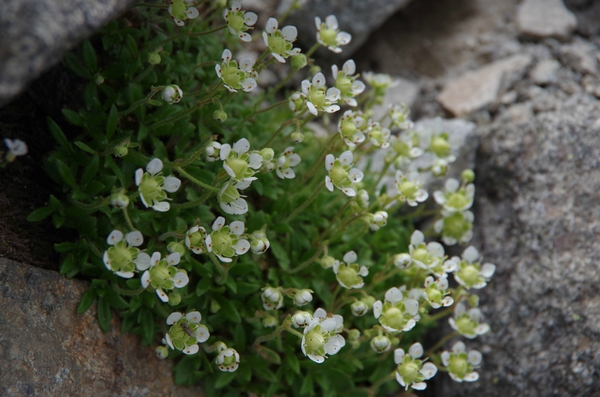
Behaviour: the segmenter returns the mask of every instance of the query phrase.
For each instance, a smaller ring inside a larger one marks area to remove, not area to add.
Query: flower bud
[[[209,162],[213,162],[219,160],[220,158],[220,154],[221,144],[215,141],[214,141],[209,144],[205,150],[206,156],[207,154],[207,159]]]
[[[161,56],[157,53],[159,52],[155,51],[149,53],[147,59],[148,62],[153,65],[157,65],[161,63]]]
[[[121,208],[122,209],[127,207],[129,203],[129,199],[124,190],[120,188],[120,190],[111,195],[111,205],[112,205],[117,208]]]
[[[390,350],[392,345],[391,340],[386,336],[384,335],[380,335],[375,337],[371,340],[370,345],[373,351],[377,353],[382,353],[386,352]]]
[[[265,287],[261,296],[262,301],[264,309],[267,310],[280,309],[283,305],[283,295],[280,290],[280,288]]]
[[[406,253],[402,253],[394,256],[394,265],[400,269],[404,269],[405,268],[412,263],[412,258],[410,254]]]
[[[327,269],[333,267],[333,266],[336,261],[334,257],[327,255],[326,255],[318,261],[324,269]]]
[[[263,158],[264,162],[268,162],[273,160],[274,156],[274,150],[271,148],[263,148],[259,153]]]
[[[299,131],[295,131],[295,132],[291,134],[291,138],[293,142],[298,143],[299,143],[303,142],[304,138],[304,134],[303,133]]]
[[[302,54],[298,54],[296,55],[292,55],[290,64],[291,64],[292,69],[297,70],[304,68],[307,64],[307,59],[306,55]]]
[[[307,289],[300,289],[302,290],[297,290],[294,296],[294,301],[297,306],[303,306],[311,302],[313,298],[312,295],[313,290]]]
[[[181,303],[182,298],[180,294],[174,292],[169,295],[168,304],[171,306],[175,306]]]
[[[351,304],[351,311],[353,315],[359,317],[365,315],[369,309],[368,305],[366,303],[361,300],[357,301],[356,301]]]
[[[183,95],[183,93],[181,89],[176,85],[168,85],[162,92],[162,97],[164,101],[170,104],[178,103],[181,99]]]
[[[226,121],[228,117],[226,112],[220,109],[219,110],[215,110],[213,113],[213,119],[218,120],[216,121],[222,122]]]
[[[479,298],[477,295],[473,294],[468,297],[467,301],[470,307],[471,307],[475,308],[479,306]]]
[[[461,174],[461,179],[467,183],[470,183],[474,181],[475,179],[475,175],[474,171],[470,169],[465,169]]]
[[[210,312],[214,314],[219,312],[221,308],[220,304],[216,301],[215,300],[211,300],[210,305]]]
[[[267,328],[277,326],[277,320],[274,316],[268,315],[262,319],[262,325]]]
[[[124,142],[120,144],[113,149],[113,155],[118,158],[120,158],[126,156],[128,153],[128,142]]]
[[[96,85],[101,85],[103,84],[105,80],[103,76],[99,73],[95,75],[94,81]]]
[[[177,252],[182,255],[184,255],[186,251],[185,247],[181,242],[177,242],[173,241],[174,242],[170,242],[167,246],[167,250],[171,253],[173,253]]]
[[[299,328],[305,327],[311,322],[313,318],[311,314],[309,312],[305,311],[298,311],[292,316],[291,320],[294,327]]]
[[[169,349],[165,346],[160,346],[155,349],[155,353],[156,352],[158,358],[161,359],[165,359],[168,355],[168,353]]]

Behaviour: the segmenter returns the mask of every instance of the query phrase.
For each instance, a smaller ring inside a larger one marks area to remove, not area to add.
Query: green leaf
[[[81,127],[85,126],[84,125],[84,121],[78,113],[66,108],[61,110],[63,111],[62,112],[65,117],[68,121],[74,125]]]
[[[96,72],[97,64],[97,60],[95,52],[90,42],[86,40],[82,46],[82,53],[85,64],[87,68],[92,74]]]
[[[279,266],[284,270],[289,270],[290,260],[287,253],[283,247],[276,241],[272,239],[270,249],[278,261]]]
[[[90,73],[82,66],[77,58],[71,53],[66,53],[63,60],[67,67],[81,77],[88,79],[92,78],[91,77]]]
[[[115,105],[113,104],[110,109],[107,121],[106,134],[107,139],[110,140],[112,137],[116,129],[118,122],[118,113]]]
[[[261,286],[257,284],[253,284],[245,282],[238,282],[237,285],[237,291],[238,289],[237,295],[248,295],[253,293],[259,290]]]
[[[54,209],[49,207],[42,207],[33,211],[26,219],[30,222],[36,222],[40,221],[44,219],[54,212]]]
[[[110,306],[114,307],[118,309],[126,309],[130,306],[129,305],[114,289],[110,288],[105,290],[106,291],[104,297],[110,305]]]
[[[311,374],[310,373],[306,376],[305,376],[301,387],[300,394],[303,395],[314,395],[314,384],[313,379]]]
[[[127,35],[126,38],[126,43],[129,50],[131,54],[134,58],[138,56],[138,51],[137,44],[134,39],[131,35]]]
[[[61,128],[51,118],[47,117],[47,124],[52,135],[58,144],[63,147],[71,151],[73,150],[69,142]]]
[[[204,278],[197,284],[196,289],[196,294],[198,297],[202,295],[207,292],[212,285],[212,282],[210,278]]]
[[[234,341],[236,348],[240,351],[244,351],[246,347],[246,334],[244,328],[241,324],[237,324],[234,333]]]
[[[278,353],[273,350],[268,348],[264,346],[258,346],[256,349],[257,353],[266,360],[277,365],[281,365],[281,359]]]
[[[94,302],[96,298],[96,293],[94,289],[90,288],[83,294],[77,309],[77,314],[81,314],[87,311],[91,306]]]
[[[111,316],[109,303],[103,297],[99,297],[97,303],[97,316],[100,327],[103,332],[106,333],[108,332],[110,328]]]
[[[294,352],[287,352],[289,353],[285,355],[286,362],[289,368],[291,368],[296,374],[300,374],[300,364],[298,359]]]
[[[84,143],[79,141],[75,141],[74,143],[77,147],[86,152],[92,154],[96,154],[97,152]]]
[[[235,307],[230,299],[226,298],[222,295],[215,295],[214,297],[221,307],[221,311],[226,318],[231,321],[235,323],[241,323],[241,318],[239,313]]]
[[[60,175],[64,181],[66,183],[70,186],[75,186],[76,182],[73,174],[71,170],[65,163],[58,159],[55,159],[55,163],[58,171]]]
[[[76,244],[75,244],[71,242],[66,242],[62,243],[54,244],[54,248],[57,252],[61,252],[61,253],[70,251],[76,248]]]
[[[99,164],[99,157],[98,155],[94,155],[88,164],[85,168],[83,173],[82,175],[81,182],[82,184],[86,184],[91,181],[95,177],[98,170]]]
[[[124,175],[122,171],[119,167],[109,155],[105,159],[105,166],[108,165],[117,177],[121,183],[122,186],[127,186],[128,182]]]
[[[147,310],[141,310],[140,313],[144,313],[141,318],[142,332],[142,338],[143,336],[142,344],[146,345],[150,345],[154,338],[154,317],[150,311],[146,309]]]
[[[68,257],[67,255],[61,265],[60,272],[60,274],[65,275],[69,278],[73,276],[78,273],[77,263],[74,258],[72,254],[68,255]]]
[[[224,372],[220,373],[214,385],[215,389],[219,389],[222,388],[232,382],[235,378],[237,374],[234,372]]]

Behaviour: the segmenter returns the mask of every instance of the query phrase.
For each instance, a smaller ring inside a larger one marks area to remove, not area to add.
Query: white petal
[[[238,36],[242,41],[247,42],[251,42],[252,40],[252,39],[251,35],[245,32],[241,33]]]
[[[237,255],[241,255],[247,252],[250,248],[250,243],[246,240],[239,240],[237,244],[232,247],[235,249]]]
[[[482,355],[479,351],[475,350],[471,350],[468,354],[468,362],[475,366],[479,366],[481,364],[482,360]]]
[[[464,352],[466,348],[464,343],[461,341],[459,341],[455,343],[452,348],[453,353],[462,353]]]
[[[463,259],[464,259],[470,263],[472,263],[477,261],[479,257],[479,253],[475,247],[471,246],[469,246],[463,253],[462,255]]]
[[[248,78],[244,80],[240,82],[240,83],[244,92],[249,92],[256,88],[257,86],[256,80],[253,78]]]
[[[329,332],[331,332],[335,330],[337,325],[335,320],[332,318],[326,318],[321,324],[321,328],[326,331]]]
[[[285,63],[285,58],[284,58],[279,54],[272,52],[271,54],[277,61],[281,63]]]
[[[230,50],[226,49],[224,49],[224,50],[221,57],[221,61],[227,63],[229,63],[230,62],[232,58],[232,54]]]
[[[492,277],[495,272],[496,266],[490,263],[487,263],[483,265],[480,271],[480,275],[486,278],[488,278]]]
[[[401,301],[403,297],[403,295],[401,291],[397,288],[396,287],[392,287],[386,292],[385,296],[385,300],[390,303],[395,304]]]
[[[320,308],[319,308],[314,312],[313,317],[316,319],[323,319],[327,317],[327,313],[324,309]]]
[[[267,22],[265,27],[265,31],[272,34],[273,33],[277,30],[278,26],[278,22],[277,19],[273,18],[269,18]]]
[[[410,385],[412,389],[417,390],[425,390],[427,386],[428,385],[424,382],[418,382],[416,383],[414,382]]]
[[[187,346],[182,350],[183,353],[187,355],[191,355],[195,354],[199,351],[199,347],[197,344],[193,344],[195,345]]]
[[[167,303],[169,299],[167,294],[160,288],[159,287],[156,291],[157,296],[158,296],[161,301]]]
[[[345,32],[339,32],[336,38],[336,42],[337,41],[339,45],[345,45],[349,43],[350,43],[352,37],[349,33]],[[341,52],[341,49],[338,49],[340,50],[336,52]]]
[[[352,152],[348,150],[349,151],[345,151],[340,155],[339,159],[342,164],[348,166],[352,164],[353,162],[353,156]]]
[[[172,325],[183,317],[182,313],[178,312],[174,312],[170,314],[167,319],[166,322],[168,325]]]
[[[424,235],[421,231],[417,230],[415,230],[412,235],[411,238],[411,245],[416,246],[417,246],[424,242]]]
[[[357,260],[357,255],[354,251],[350,251],[344,255],[343,260],[345,263],[350,265],[351,264],[355,263]]]
[[[350,188],[343,188],[342,190],[344,194],[345,194],[349,197],[352,197],[356,196],[356,191],[354,189]]]
[[[172,343],[172,341],[169,335],[170,334],[166,334],[164,340],[168,345],[170,348],[174,350],[175,349]]]
[[[323,363],[325,360],[326,359],[322,356],[315,355],[313,354],[309,354],[308,357],[313,361],[317,363]]]
[[[142,252],[139,252],[135,260],[133,262],[135,263],[137,270],[141,271],[146,270],[151,266],[151,260],[150,256],[146,253]]]
[[[150,273],[147,271],[145,271],[142,276],[141,279],[141,284],[145,290],[149,285],[150,279]]]
[[[231,221],[230,228],[231,232],[239,236],[244,233],[245,229],[245,225],[244,222],[240,221],[233,221],[232,223]]]
[[[313,77],[312,81],[312,85],[316,88],[320,88],[324,86],[326,81],[325,76],[322,74],[324,73],[319,72]]]
[[[345,339],[340,335],[337,335],[330,337],[328,341],[325,343],[324,348],[327,354],[332,355],[336,354],[341,348],[345,346]]]
[[[382,302],[378,300],[374,303],[372,308],[373,308],[374,317],[377,319],[381,316],[382,312]]]
[[[128,279],[133,277],[134,275],[134,273],[133,272],[129,272],[117,271],[119,272],[115,272],[115,274],[123,278],[124,278]]]
[[[186,314],[186,319],[190,322],[194,323],[195,324],[200,322],[202,318],[201,313],[198,311],[193,311]]]
[[[458,191],[459,185],[460,187],[460,182],[457,180],[453,178],[451,178],[446,181],[444,186],[446,191],[454,193],[454,192]]]
[[[246,12],[244,16],[244,23],[248,26],[253,26],[257,21],[257,14],[256,14],[253,12]]]
[[[153,176],[163,170],[163,165],[162,161],[158,158],[154,158],[147,164],[146,168],[147,172],[151,174]]]
[[[189,282],[189,278],[185,272],[177,272],[173,277],[171,280],[174,284],[176,288],[182,288],[186,286]]]
[[[298,34],[297,29],[295,26],[286,26],[281,30],[283,38],[288,41],[292,42],[296,40]]]
[[[351,59],[349,60],[348,60],[344,63],[343,68],[344,71],[347,76],[352,75],[354,75],[356,70],[356,66],[355,62]]]
[[[194,19],[198,17],[199,15],[199,10],[193,7],[191,7],[186,10],[186,17],[189,19]]]
[[[121,241],[123,238],[123,234],[121,231],[117,230],[113,230],[109,235],[107,238],[107,244],[112,245],[114,245]]]
[[[472,372],[464,376],[464,381],[471,382],[477,381],[479,378],[479,374],[476,372]]]
[[[309,101],[307,101],[306,104],[308,108],[310,113],[316,116],[318,115],[318,111],[314,104],[313,104]]]
[[[139,186],[141,182],[144,172],[142,168],[138,168],[135,173],[135,182],[136,186]]]
[[[412,299],[406,299],[404,302],[406,310],[406,312],[413,316],[417,314],[418,313],[419,305],[417,301]]]
[[[326,157],[325,162],[325,166],[327,171],[331,170],[332,166],[333,167],[335,160],[334,156],[332,154],[328,154]]]
[[[169,176],[165,178],[162,188],[166,191],[170,193],[173,193],[177,191],[181,185],[181,181],[177,178],[172,176]]]
[[[438,370],[436,366],[432,363],[427,363],[423,364],[422,368],[419,372],[423,375],[426,380],[432,378],[436,374]]]
[[[244,71],[249,72],[254,64],[254,61],[250,58],[242,58],[239,62],[239,69]]]
[[[334,16],[336,15],[330,15],[326,18],[325,22],[327,27],[334,30],[338,29],[338,22],[336,17]]]
[[[483,335],[489,332],[490,331],[490,327],[489,324],[485,323],[481,323],[483,324],[479,324],[476,328],[475,331],[477,334],[478,335]]]
[[[155,211],[160,212],[165,212],[169,211],[170,207],[170,204],[166,201],[162,201],[164,202],[155,202],[155,203],[152,207]]]
[[[351,169],[348,175],[348,176],[352,181],[353,183],[357,183],[362,181],[364,177],[364,173],[360,170],[356,168],[352,168],[354,169]]]
[[[127,233],[125,237],[127,243],[131,246],[137,247],[143,244],[143,235],[138,231],[132,231],[134,232]]]
[[[225,218],[220,216],[213,222],[212,229],[215,231],[217,231],[221,229],[225,224]]]
[[[421,344],[417,342],[412,345],[411,346],[409,349],[409,353],[412,358],[420,358],[423,354],[424,351],[422,346]]]
[[[439,243],[435,242],[430,242],[427,246],[427,251],[432,255],[438,258],[440,258],[444,256],[444,250],[443,246]]]
[[[325,184],[327,189],[331,192],[333,192],[334,188],[331,178],[328,176],[326,176],[325,179]]]
[[[333,78],[336,79],[338,74],[338,69],[337,65],[333,64],[331,68],[332,72]],[[347,112],[343,115],[345,116]]]
[[[200,343],[202,343],[206,341],[211,336],[207,327],[201,324],[196,330],[195,335],[196,340]]]

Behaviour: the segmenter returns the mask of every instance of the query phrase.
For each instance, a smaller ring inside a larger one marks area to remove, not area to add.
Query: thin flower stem
[[[201,142],[199,148],[195,151],[186,159],[178,159],[174,161],[173,160],[173,165],[177,166],[178,167],[185,167],[189,165],[204,153],[206,146],[207,143],[213,139],[209,136],[208,136]]]
[[[316,253],[310,258],[295,268],[290,270],[287,270],[286,273],[291,274],[295,274],[299,272],[304,269],[311,264],[314,263],[321,253],[325,248],[327,242],[324,242],[324,243]]]
[[[393,371],[392,373],[380,379],[372,385],[370,389],[369,390],[369,395],[371,396],[375,396],[377,392],[377,391],[382,384],[395,378],[395,374]]]
[[[338,295],[342,288],[339,282],[336,288],[333,293],[328,306],[328,312],[332,313],[335,306],[335,301]]]
[[[333,134],[331,138],[324,144],[322,149],[320,153],[318,154],[317,158],[311,167],[307,172],[302,179],[304,181],[308,179],[313,176],[315,172],[319,169],[319,165],[324,167],[324,161],[326,152],[330,150],[330,147],[335,141],[339,134]],[[301,182],[299,179],[299,183],[305,183]]]
[[[288,327],[288,328],[284,329],[288,332],[296,336],[301,339],[305,336],[301,333],[300,332]]]
[[[307,59],[322,45],[318,43],[315,43],[309,50],[305,55],[306,55]]]
[[[162,301],[160,301],[160,303],[156,305],[155,305],[158,311],[163,317],[168,318],[171,313],[164,308],[162,304]]]
[[[126,289],[119,286],[113,283],[111,283],[111,288],[121,295],[128,296],[135,296],[139,295],[145,291],[145,288],[141,287],[137,289],[133,290]]]
[[[453,314],[454,310],[451,306],[450,308],[446,308],[445,310],[440,311],[437,313],[433,315],[428,316],[426,319],[429,321],[436,321],[440,319],[450,315]]]
[[[89,247],[92,252],[100,258],[103,258],[104,253],[100,251],[93,242],[87,239],[85,240]]]
[[[118,116],[124,116],[130,113],[138,107],[145,103],[148,103],[154,96],[157,93],[165,88],[165,86],[159,86],[155,87],[153,86],[150,93],[143,99],[139,100],[134,103],[126,110],[118,113]]]
[[[185,37],[196,37],[211,34],[224,29],[228,26],[225,24],[211,30],[197,33],[187,32],[172,36],[156,44],[155,45],[155,46],[159,46],[178,39]]]
[[[456,337],[460,335],[458,331],[454,331],[453,333],[447,335],[442,338],[434,345],[427,350],[425,354],[426,357],[432,355],[441,347],[447,342]]]
[[[253,344],[253,346],[255,349],[260,346],[261,343],[271,340],[278,336],[281,332],[287,329],[287,325],[283,324],[285,325],[281,325],[275,329],[272,333],[266,335],[260,336],[256,338]]]
[[[173,237],[180,239],[182,239],[186,237],[186,235],[184,234],[179,233],[175,232],[168,232],[159,236],[158,239],[160,241],[164,241],[168,238]]]
[[[129,215],[127,207],[123,208],[123,214],[126,222],[131,231],[136,231],[136,229],[133,224]]]
[[[327,235],[330,231],[333,225],[336,223],[343,213],[352,202],[352,200],[348,200],[340,209],[336,214],[331,220],[327,228],[321,233],[320,234],[316,241],[323,241],[323,240]]]
[[[154,64],[150,64],[139,76],[134,79],[135,82],[137,83],[144,79],[153,69],[155,66]]]
[[[307,199],[288,216],[284,222],[288,223],[293,219],[300,213],[305,210],[307,206],[313,202],[316,197],[317,197],[324,187],[325,186],[324,182],[320,182],[322,183],[316,188],[311,196]]]
[[[282,131],[285,127],[289,125],[295,121],[297,122],[297,119],[293,119],[286,122],[284,122],[276,132],[272,134],[268,141],[263,145],[262,144],[262,148],[268,147],[272,142]]]
[[[203,182],[197,179],[185,171],[180,167],[175,167],[175,170],[180,174],[196,184],[208,190],[214,191],[215,192],[219,192],[219,189]]]
[[[68,198],[68,201],[77,207],[88,210],[95,210],[101,207],[110,203],[110,197],[106,197],[94,203],[90,204],[81,203],[81,202],[71,198]]]
[[[209,252],[208,254],[212,261],[218,273],[218,275],[215,281],[218,285],[223,285],[227,281],[229,269],[220,263],[218,259],[216,257],[212,252]]]

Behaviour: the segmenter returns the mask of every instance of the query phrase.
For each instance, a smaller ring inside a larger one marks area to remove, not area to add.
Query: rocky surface
[[[132,0],[110,0],[102,1],[68,0],[59,1],[45,0],[9,0],[3,2],[0,17],[0,79],[0,106],[6,103],[25,88],[27,84],[60,60],[64,52],[70,49],[123,12],[136,1]]]
[[[575,29],[577,25],[577,20],[574,14],[569,11],[564,5],[561,0],[526,0],[518,7],[517,16],[517,21],[519,30],[523,35],[538,38],[552,37],[564,40],[568,39],[570,35]]]
[[[0,395],[13,397],[38,396],[69,396],[122,397],[159,396],[169,397],[204,396],[201,388],[183,388],[174,386],[171,371],[171,362],[157,359],[153,347],[141,347],[137,336],[120,334],[120,323],[114,319],[109,333],[103,334],[97,324],[95,306],[84,314],[76,315],[76,307],[88,285],[87,282],[66,279],[57,273],[0,258],[0,347]]]

